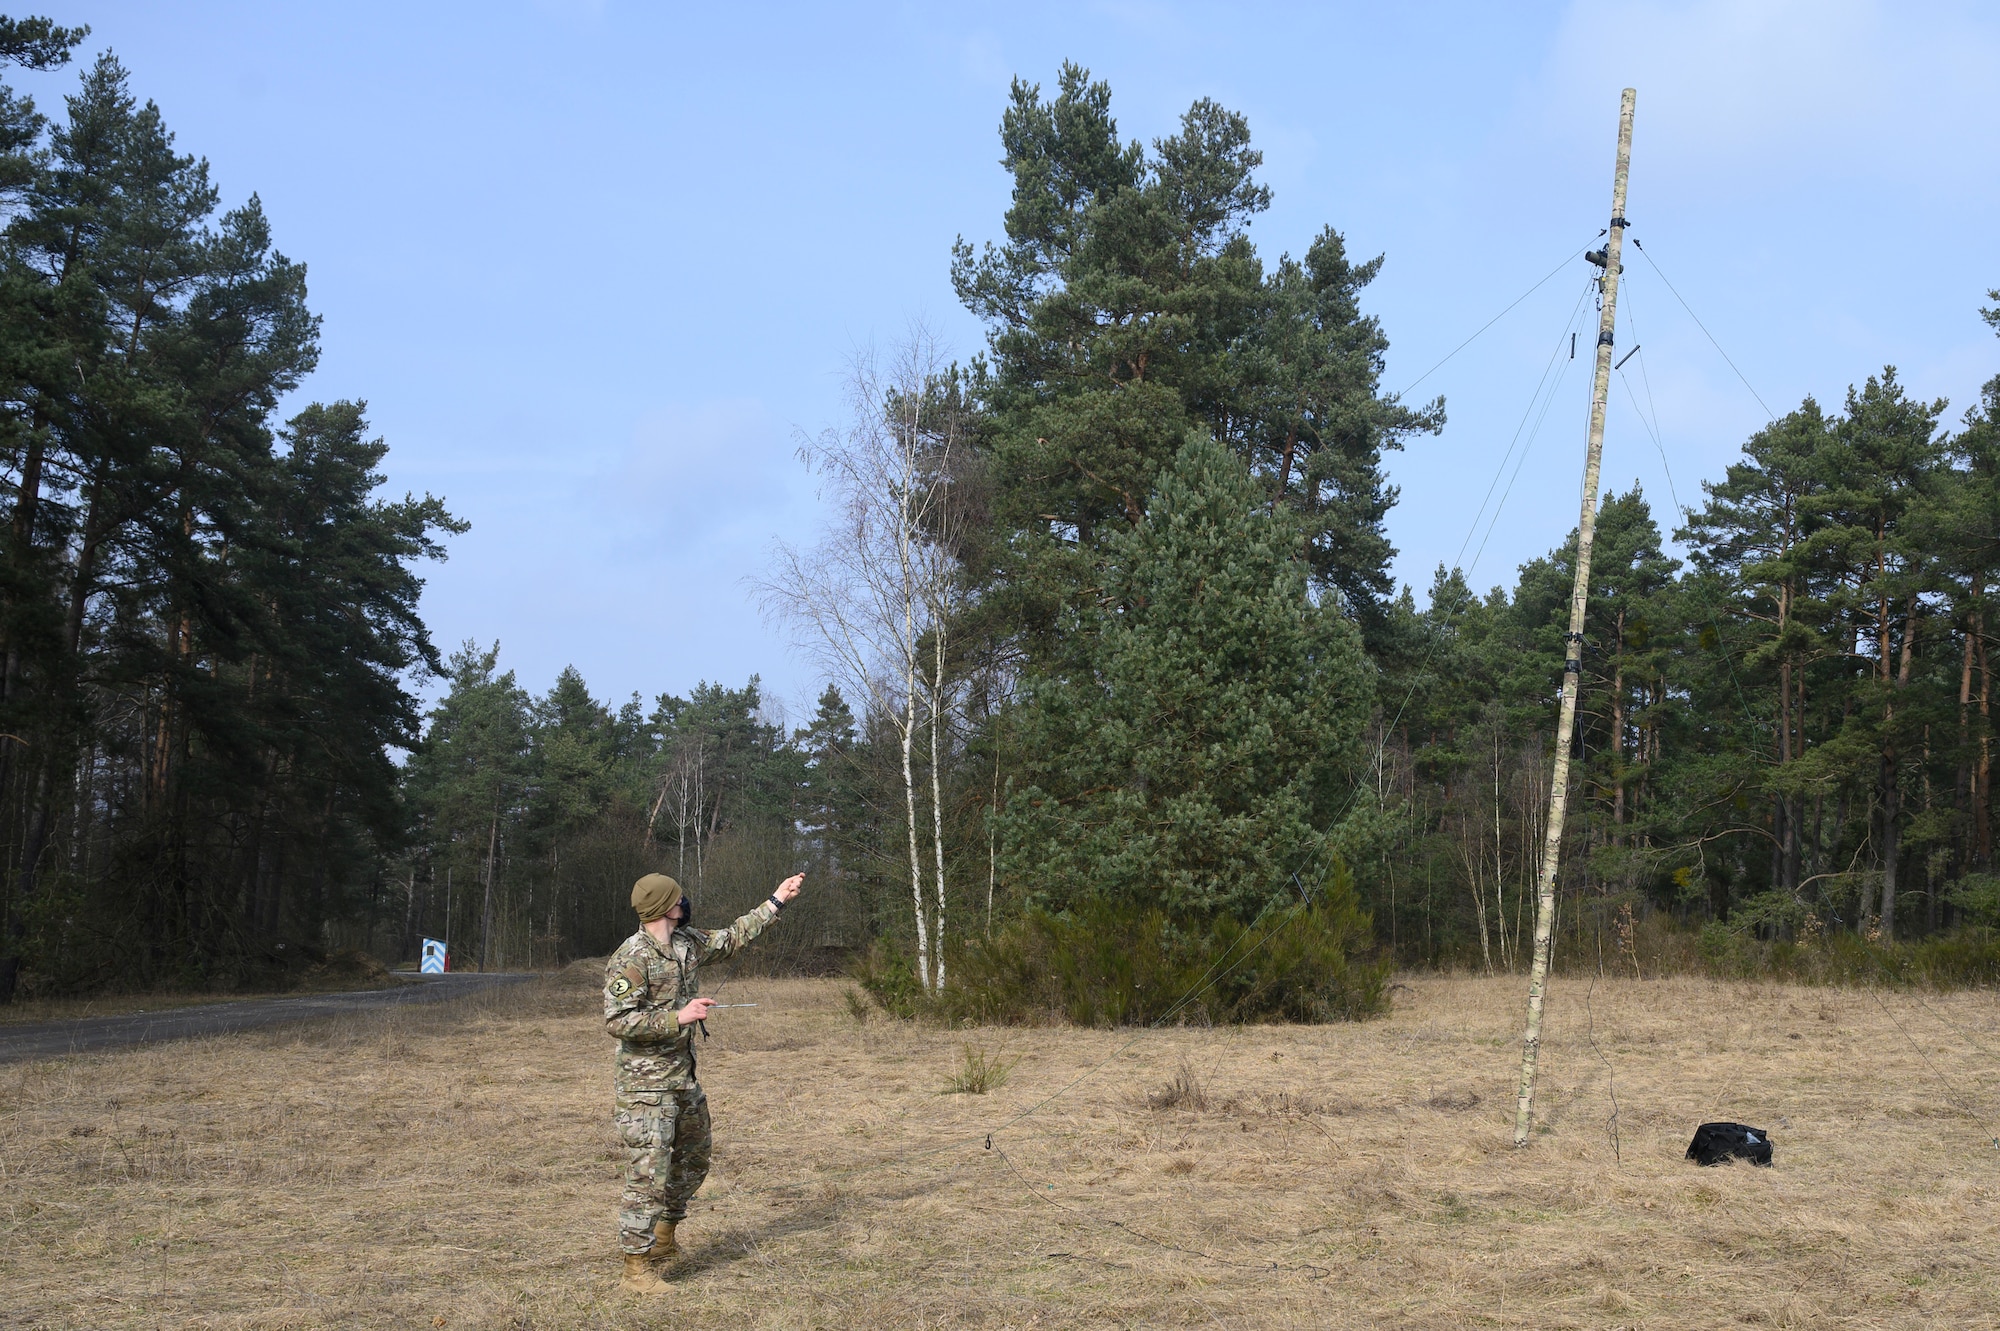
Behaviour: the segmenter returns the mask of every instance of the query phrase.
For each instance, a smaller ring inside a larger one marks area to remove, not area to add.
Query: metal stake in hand
[[[756,1002],[750,1003],[712,1004],[709,1011],[725,1008],[751,1008],[759,1006]],[[704,1019],[696,1023],[701,1031],[704,1042],[709,1038],[709,1033]]]

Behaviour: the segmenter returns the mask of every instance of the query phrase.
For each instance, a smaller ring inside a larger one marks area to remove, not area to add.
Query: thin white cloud
[[[689,539],[708,537],[751,517],[753,526],[776,526],[790,517],[799,472],[790,430],[775,419],[763,403],[753,399],[722,399],[655,408],[637,422],[627,447],[594,475],[589,487],[599,509],[614,512],[632,535],[666,533]]]
[[[2000,43],[1991,15],[1952,5],[1862,3],[1857,0],[1709,0],[1693,4],[1578,2],[1564,18],[1540,75],[1523,98],[1549,136],[1595,140],[1622,84],[1640,89],[1639,138],[1663,175],[1690,173],[1757,191],[1812,186],[1799,208],[1841,207],[1842,183],[1878,188],[1891,181],[1930,189],[1963,181],[1967,173],[1991,172],[2000,154],[2000,100],[1994,93]]]

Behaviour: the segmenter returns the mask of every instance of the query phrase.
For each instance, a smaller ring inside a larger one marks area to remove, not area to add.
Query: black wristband
[[[782,911],[786,903],[782,901],[773,893],[768,899],[775,909]]]

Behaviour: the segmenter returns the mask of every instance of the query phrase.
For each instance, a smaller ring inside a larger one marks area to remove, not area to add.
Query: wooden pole
[[[1547,825],[1539,872],[1536,919],[1514,1142],[1516,1148],[1528,1144],[1552,939],[1559,852],[1562,840],[1577,703],[1609,379],[1612,368],[1616,302],[1620,274],[1629,160],[1636,91],[1627,87],[1622,94],[1611,216],[1604,250],[1591,258],[1603,260],[1602,301],[1568,632],[1566,636],[1563,681]]]

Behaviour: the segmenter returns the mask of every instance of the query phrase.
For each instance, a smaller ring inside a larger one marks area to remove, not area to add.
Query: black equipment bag
[[[1733,1122],[1709,1122],[1698,1126],[1685,1157],[1704,1166],[1727,1164],[1737,1157],[1747,1159],[1754,1165],[1768,1167],[1772,1164],[1773,1148],[1768,1135],[1761,1130]]]

